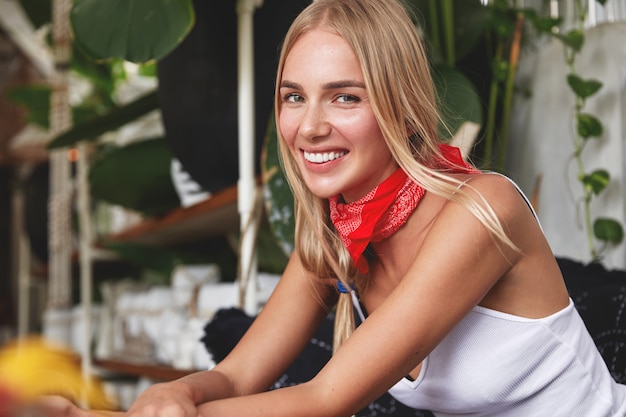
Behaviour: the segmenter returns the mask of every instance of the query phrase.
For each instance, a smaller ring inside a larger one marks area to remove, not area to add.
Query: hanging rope
[[[238,265],[237,270],[239,297],[239,307],[244,309],[251,280],[256,273],[254,259],[245,259],[245,254],[243,248],[244,240],[244,236],[249,235],[252,242],[256,242],[261,221],[261,216],[263,212],[263,195],[261,191],[261,187],[256,186],[254,190],[253,203],[252,211],[242,227],[237,250]]]
[[[49,209],[49,282],[48,307],[53,308],[69,307],[71,302],[71,254],[72,250],[71,207],[73,187],[71,177],[71,167],[66,150],[51,151],[50,158]],[[52,4],[52,34],[54,47],[55,71],[52,80],[52,86],[50,109],[50,132],[54,136],[68,129],[72,123],[72,119],[68,93],[70,61],[72,53],[71,48],[71,37],[69,15],[71,0],[54,0]]]

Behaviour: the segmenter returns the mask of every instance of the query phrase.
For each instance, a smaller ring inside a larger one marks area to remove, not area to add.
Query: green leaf
[[[47,129],[49,128],[50,101],[51,93],[51,88],[46,85],[35,85],[15,87],[8,90],[7,95],[11,101],[26,108],[27,110],[27,121]]]
[[[598,137],[602,135],[603,131],[603,126],[599,119],[592,115],[583,113],[577,115],[577,131],[580,136],[584,138],[594,137]]]
[[[119,107],[103,116],[94,118],[86,122],[76,125],[71,129],[61,134],[52,140],[48,146],[50,149],[74,145],[76,143],[82,140],[95,140],[101,135],[111,130],[114,130],[158,108],[158,99],[157,92],[151,92],[122,107]]]
[[[180,206],[180,201],[172,183],[170,171],[172,154],[166,142],[163,138],[142,140],[123,147],[117,147],[102,153],[94,163],[89,173],[89,180],[93,197],[99,199],[150,215],[161,214]]]
[[[571,30],[564,35],[558,34],[554,35],[559,39],[568,47],[576,52],[580,52],[584,43],[585,39],[584,33],[580,30],[575,29]]]
[[[491,28],[496,35],[501,38],[506,39],[512,38],[516,25],[516,16],[515,11],[506,1],[502,2],[496,1],[491,7],[491,14],[489,23]]]
[[[606,4],[607,0],[596,0],[597,2],[604,6]]]
[[[608,185],[610,181],[610,176],[609,172],[603,169],[600,169],[582,177],[581,180],[586,189],[596,195],[603,191]]]
[[[613,219],[607,218],[599,218],[594,221],[593,229],[594,235],[597,239],[615,244],[618,244],[622,242],[624,235],[623,227],[619,222]]]
[[[119,58],[138,63],[158,59],[170,52],[181,42],[191,29],[195,20],[192,0],[76,0],[70,16],[76,42],[86,51],[97,59]]]
[[[157,66],[156,61],[149,61],[151,62],[140,64],[138,73],[143,76],[146,77],[157,77]]]
[[[263,178],[263,184],[265,200],[265,211],[268,222],[273,235],[274,235],[278,245],[287,256],[292,254],[294,247],[295,224],[294,207],[294,199],[289,185],[282,169],[279,157],[278,142],[276,129],[273,116],[271,116],[268,125],[268,130],[265,139],[261,159]]]
[[[120,60],[105,63],[101,62],[96,62],[85,54],[80,48],[74,47],[72,53],[71,70],[90,81],[96,94],[101,94],[107,97],[111,106],[113,103],[111,98],[115,90],[117,80],[115,76],[114,68]]]
[[[509,72],[510,65],[508,61],[501,59],[495,59],[493,61],[492,66],[493,78],[500,82],[504,82],[507,79]]]
[[[533,26],[538,32],[552,34],[553,30],[559,27],[562,23],[562,18],[545,17],[537,15],[537,13],[532,9],[524,9],[522,12],[525,16],[533,25]]]
[[[573,74],[569,74],[567,77],[568,84],[577,96],[584,100],[585,99],[593,95],[602,87],[602,83],[598,80],[592,79],[585,80],[577,75]]]
[[[433,72],[435,85],[439,99],[439,103],[440,111],[446,126],[441,132],[445,140],[450,137],[450,132],[455,133],[464,122],[469,121],[482,125],[483,121],[483,111],[479,95],[473,83],[458,70],[444,66],[437,66]]]

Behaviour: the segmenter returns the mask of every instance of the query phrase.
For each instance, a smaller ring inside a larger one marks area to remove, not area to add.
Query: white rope
[[[240,238],[238,255],[240,300],[241,308],[248,304],[246,309],[248,313],[254,314],[256,309],[256,294],[247,291],[255,288],[257,260],[256,245],[256,229],[258,229],[258,213],[253,212],[258,201],[254,175],[255,122],[254,95],[254,22],[253,17],[255,10],[263,4],[263,0],[238,0],[236,6],[237,19],[238,91],[238,138],[239,150],[238,211],[240,215]]]
[[[252,254],[252,259],[246,259],[245,242],[243,237],[248,237],[253,244],[257,241],[258,233],[261,221],[261,217],[263,212],[263,196],[261,191],[261,187],[257,186],[254,190],[253,200],[254,202],[250,215],[246,220],[242,227],[239,241],[237,254],[238,260],[238,271],[239,307],[245,309],[249,294],[248,290],[255,290],[256,265],[255,258],[256,253]],[[247,311],[250,313],[256,313],[256,311]]]
[[[71,177],[70,162],[67,157],[66,150],[55,150],[50,154],[49,241],[49,279],[48,308],[69,308],[71,301],[71,257],[72,249],[71,208],[73,188]],[[52,5],[53,23],[52,33],[54,42],[55,72],[52,79],[52,88],[50,108],[50,129],[53,136],[67,130],[71,125],[71,111],[68,90],[69,67],[71,56],[71,51],[69,15],[71,4],[70,0],[54,0]]]

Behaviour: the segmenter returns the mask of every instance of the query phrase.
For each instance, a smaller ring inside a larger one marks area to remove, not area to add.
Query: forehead
[[[357,76],[361,79],[361,69],[357,58],[353,50],[343,37],[333,32],[322,29],[315,29],[302,35],[293,45],[286,56],[285,63],[283,70],[283,77],[289,77],[307,74],[311,72],[324,70],[327,74],[335,74],[338,76],[342,73],[352,72],[353,77]]]

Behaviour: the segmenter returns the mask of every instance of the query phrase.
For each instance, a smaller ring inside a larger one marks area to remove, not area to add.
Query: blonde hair
[[[416,28],[405,7],[396,0],[315,0],[293,22],[284,40],[278,67],[275,100],[275,115],[280,118],[280,98],[279,89],[286,57],[296,42],[306,33],[320,27],[338,34],[350,45],[359,61],[371,105],[385,140],[394,159],[409,176],[428,191],[454,199],[468,208],[496,238],[512,248],[516,247],[506,235],[494,212],[484,200],[477,202],[459,187],[460,182],[445,173],[428,167],[440,157],[438,130],[440,120],[429,64],[424,47]],[[279,135],[279,147],[283,165],[294,195],[295,205],[295,247],[301,257],[304,267],[322,277],[337,277],[347,289],[350,281],[365,285],[365,277],[358,274],[347,251],[330,221],[328,201],[317,197],[308,190],[295,161]],[[341,293],[337,307],[335,326],[335,350],[347,338],[354,328],[353,306],[350,294]]]

